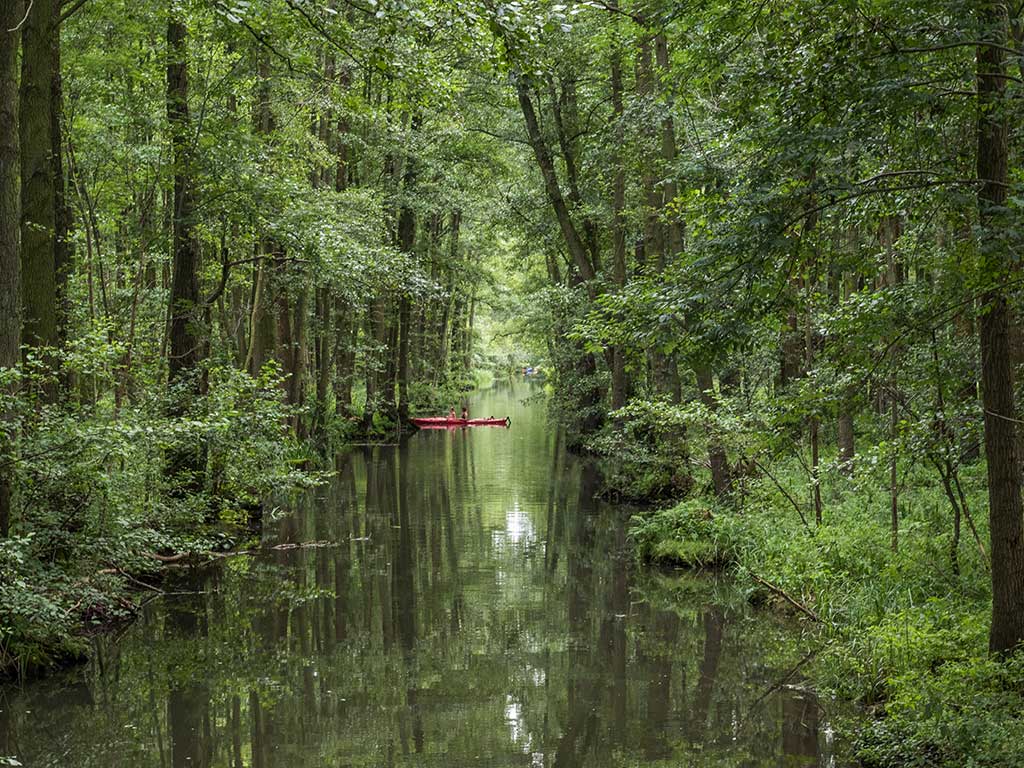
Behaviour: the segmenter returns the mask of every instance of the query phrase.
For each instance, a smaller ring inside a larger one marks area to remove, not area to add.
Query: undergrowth
[[[120,405],[106,399],[64,399],[56,405],[38,396],[41,382],[25,377],[7,382],[0,407],[18,420],[20,437],[16,453],[7,456],[17,492],[10,536],[0,542],[0,677],[39,671],[84,654],[88,633],[129,620],[136,610],[135,595],[159,578],[160,564],[153,555],[229,548],[249,533],[250,525],[259,519],[262,501],[275,489],[309,483],[313,475],[300,468],[306,456],[287,432],[288,409],[280,403],[280,379],[271,367],[255,379],[230,368],[211,367],[206,371],[207,391],[182,410],[170,408],[167,396],[140,396]],[[198,448],[202,461],[200,482],[167,471],[169,454]]]
[[[1024,765],[1024,653],[1002,663],[988,657],[987,635],[991,602],[988,565],[965,520],[955,564],[952,557],[952,515],[934,475],[921,466],[904,466],[899,497],[898,550],[892,548],[888,491],[870,476],[870,467],[853,480],[831,473],[823,484],[823,521],[815,526],[805,472],[797,463],[772,467],[774,481],[758,473],[745,478],[727,504],[692,498],[669,508],[644,512],[633,519],[632,534],[638,554],[647,560],[699,568],[724,566],[750,585],[751,600],[769,599],[790,607],[779,595],[781,591],[819,617],[828,643],[817,661],[815,674],[820,687],[862,705],[867,718],[848,725],[863,764],[872,768],[922,767],[951,768]],[[985,510],[985,466],[964,467],[963,479],[970,510]],[[988,537],[986,515],[975,512],[979,540],[987,547]]]

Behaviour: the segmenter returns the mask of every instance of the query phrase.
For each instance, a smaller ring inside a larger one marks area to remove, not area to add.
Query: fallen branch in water
[[[156,560],[165,565],[173,565],[185,560],[200,558],[205,558],[204,562],[209,562],[213,560],[239,556],[255,555],[272,551],[286,551],[298,549],[306,549],[336,547],[340,546],[339,542],[327,541],[310,541],[297,543],[284,543],[271,546],[252,549],[232,550],[221,552],[213,551],[191,552],[184,552],[173,555],[162,555],[155,553],[147,553],[148,557]]]
[[[821,649],[820,647],[811,650],[787,672],[783,677],[766,689],[749,705],[747,716],[740,723],[739,728],[741,729],[750,718],[750,715],[758,705],[772,694],[782,689],[799,671],[804,666],[815,658],[820,653]]]
[[[821,622],[820,617],[802,603],[791,596],[779,587],[764,579],[753,572],[748,570],[749,575],[757,582],[785,600],[801,612],[816,622]]]
[[[136,578],[119,567],[115,566],[107,571],[112,571],[119,574],[131,582],[146,589],[160,594],[164,594],[164,591],[155,586],[142,581]]]

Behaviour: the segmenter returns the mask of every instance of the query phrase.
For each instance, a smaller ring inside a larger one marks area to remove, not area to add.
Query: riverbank
[[[213,378],[209,395],[182,419],[169,417],[155,407],[123,407],[116,413],[106,401],[93,408],[50,408],[24,441],[17,469],[28,489],[20,498],[26,513],[17,519],[13,534],[0,542],[0,679],[27,679],[86,659],[90,651],[90,639],[98,633],[116,631],[136,618],[140,603],[159,593],[165,562],[193,553],[224,553],[247,545],[259,526],[263,500],[271,493],[308,484],[312,477],[305,468],[318,452],[314,446],[296,440],[284,427],[289,412],[279,397],[280,382],[269,376],[255,380],[235,375],[226,380]],[[164,475],[167,449],[204,434],[208,447],[205,486],[176,495],[172,479]],[[347,441],[366,440],[353,421],[338,420],[335,440],[342,449]],[[475,368],[470,386],[475,393],[492,387],[497,379],[490,371]],[[468,393],[454,389],[432,396],[439,404],[455,402]],[[352,412],[361,412],[363,403],[357,401]]]
[[[271,370],[256,378],[227,368],[210,368],[205,395],[192,399],[185,411],[173,415],[165,397],[118,404],[108,399],[37,404],[27,396],[29,380],[21,396],[5,401],[22,423],[18,451],[10,460],[16,510],[9,535],[0,541],[0,677],[36,675],[86,657],[91,636],[122,626],[136,616],[140,595],[156,593],[162,566],[159,556],[237,548],[254,534],[263,500],[280,489],[308,485],[312,476],[302,467],[310,456],[287,428],[291,410],[281,402],[281,381]],[[172,457],[187,456],[190,463],[173,471]]]
[[[991,602],[986,556],[977,542],[988,543],[984,465],[966,467],[961,480],[979,537],[976,541],[966,519],[954,562],[952,521],[948,503],[933,475],[917,467],[908,467],[898,500],[898,549],[894,551],[889,521],[890,499],[887,491],[834,474],[823,481],[823,520],[819,526],[795,500],[804,498],[806,475],[797,467],[775,466],[772,479],[765,474],[746,478],[735,505],[697,499],[635,517],[631,530],[640,558],[696,568],[723,568],[748,584],[750,599],[771,601],[811,622],[818,620],[830,641],[810,669],[816,686],[863,706],[873,719],[866,728],[859,723],[851,735],[864,766],[887,768],[902,766],[1016,766],[1024,764],[1024,654],[1002,664],[988,658],[987,634]]]
[[[418,766],[440,762],[456,765],[557,765],[609,768],[643,765],[849,766],[846,744],[832,738],[837,709],[808,685],[804,669],[820,642],[791,619],[752,609],[735,581],[637,567],[627,532],[629,509],[597,498],[600,481],[593,461],[572,454],[546,417],[540,384],[521,383],[476,394],[470,408],[512,416],[512,429],[426,430],[397,445],[368,445],[337,455],[329,482],[290,498],[279,514],[267,514],[257,554],[219,559],[204,569],[170,569],[162,590],[121,634],[93,638],[91,661],[43,680],[1,690],[0,753],[27,765],[63,764],[70,754],[79,768],[102,768],[128,760],[132,765],[253,764],[314,768],[327,764]],[[294,547],[308,541],[333,542],[332,546]]]

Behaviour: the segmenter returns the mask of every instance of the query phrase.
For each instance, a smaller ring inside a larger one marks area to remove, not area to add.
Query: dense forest
[[[574,451],[599,457],[605,498],[648,504],[633,517],[631,536],[640,559],[734,573],[758,599],[795,614],[825,638],[817,684],[865,707],[857,748],[865,765],[1018,765],[1024,762],[1024,428],[1016,379],[1024,366],[1024,297],[1020,272],[1024,6],[994,0],[654,1],[243,0],[6,0],[0,11],[0,665],[14,673],[53,666],[83,653],[82,626],[116,626],[135,614],[133,589],[168,563],[237,546],[258,527],[271,494],[321,481],[321,455],[344,444],[401,440],[412,413],[444,413],[474,388],[531,363],[545,370],[551,418]]]

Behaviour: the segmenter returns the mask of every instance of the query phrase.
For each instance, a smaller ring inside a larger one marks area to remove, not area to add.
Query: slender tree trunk
[[[663,185],[662,208],[663,214],[666,218],[665,229],[664,247],[662,251],[663,261],[658,268],[663,269],[667,264],[676,259],[684,247],[683,229],[678,214],[670,212],[677,195],[677,186],[673,172],[668,172]],[[668,169],[676,161],[677,151],[674,123],[671,106],[672,100],[670,91],[666,90],[665,95],[666,108],[662,120],[662,159]],[[655,36],[655,51],[658,70],[661,77],[666,77],[669,72],[669,59],[667,37],[663,32]]]
[[[809,441],[811,450],[811,486],[816,525],[820,526],[822,522],[822,501],[820,485],[820,418],[814,413],[809,419],[808,426]],[[817,257],[815,248],[806,298],[805,319],[805,342],[806,370],[810,372],[814,362],[813,299],[813,293],[816,282],[816,268],[815,264]]]
[[[383,357],[387,344],[387,332],[385,318],[384,300],[378,297],[371,300],[367,309],[366,318],[369,347],[364,355],[365,404],[363,416],[363,429],[368,433],[373,431],[373,418],[378,406],[380,383],[382,377]]]
[[[839,458],[839,472],[848,477],[852,477],[855,469],[855,452],[854,391],[848,389],[843,392],[839,406],[839,412],[837,418],[837,438]],[[849,277],[843,281],[846,298],[852,293]]]
[[[409,296],[403,292],[399,299],[398,357],[397,366],[398,396],[397,416],[402,425],[406,424],[409,415],[410,339],[410,323],[411,309]],[[414,250],[416,229],[416,211],[406,202],[402,203],[398,220],[398,248],[412,259]],[[415,188],[417,176],[417,170],[414,158],[406,157],[402,184],[404,193],[403,200],[407,201]],[[421,123],[418,115],[411,120],[411,130],[416,131]]]
[[[597,276],[596,252],[590,251],[582,238],[561,191],[551,151],[541,130],[525,75],[515,74],[515,83],[518,99],[526,126],[528,139],[543,179],[546,195],[556,217],[575,269],[570,281],[574,285],[584,284],[587,292],[592,298],[597,294],[594,281]],[[579,424],[585,434],[598,428],[602,420],[601,415],[595,411],[595,405],[601,401],[600,390],[596,387],[590,387],[580,398],[579,407],[582,417]],[[580,348],[579,359],[575,362],[573,375],[581,382],[596,372],[596,363],[592,354]],[[574,436],[571,440],[574,448],[579,445],[581,436]]]
[[[720,498],[727,496],[731,489],[731,480],[727,457],[724,449],[710,427],[707,435],[708,443],[709,464],[712,476],[712,482],[716,495]],[[699,365],[694,368],[701,401],[712,412],[717,409],[718,403],[714,391],[713,376],[710,367]]]
[[[281,340],[278,330],[280,319],[278,312],[282,300],[287,301],[285,287],[278,278],[284,270],[284,251],[268,232],[262,232],[255,254],[264,256],[257,264],[250,317],[250,336],[246,368],[255,376],[269,360],[277,358],[283,374],[290,370],[285,360],[278,356]],[[256,58],[257,79],[253,117],[255,133],[268,145],[275,126],[271,103],[271,77],[270,54],[265,48],[261,47],[255,52]],[[285,384],[285,397],[289,393]]]
[[[809,259],[804,299],[804,372],[808,374],[813,370],[815,355],[814,322],[815,297],[818,286],[818,275],[820,255],[818,229],[817,197],[812,192],[807,201],[808,212],[805,217],[801,237],[801,245],[807,248]],[[811,489],[816,525],[822,525],[822,502],[820,488],[820,420],[817,413],[812,413],[808,421],[808,434],[811,451]],[[812,167],[809,180],[813,186],[815,178],[815,171]],[[810,244],[804,244],[809,238]]]
[[[60,20],[60,5],[54,10],[53,31],[51,38],[51,71],[52,75],[50,96],[51,142],[51,163],[53,171],[54,207],[54,262],[57,335],[59,342],[63,342],[67,331],[68,316],[70,311],[68,288],[71,267],[68,237],[72,212],[66,201],[63,161],[63,96],[61,66]]]
[[[845,400],[841,404],[841,410],[838,416],[837,425],[837,436],[840,464],[839,469],[841,473],[847,476],[853,476],[855,463],[855,439],[854,420],[852,411]]]
[[[334,354],[335,374],[334,382],[335,414],[347,417],[352,403],[352,381],[355,358],[355,332],[357,326],[349,304],[338,297],[335,301],[335,350]]]
[[[467,376],[472,372],[473,366],[472,362],[475,327],[476,304],[477,304],[476,286],[474,285],[470,293],[468,313],[463,339],[462,361],[463,375]]]
[[[321,432],[326,428],[328,419],[328,396],[330,385],[332,364],[331,357],[331,304],[327,287],[321,286],[316,291],[315,313],[317,321],[315,357],[316,361],[316,431]]]
[[[275,299],[276,329],[277,346],[275,354],[281,364],[282,370],[286,377],[283,383],[283,389],[284,401],[289,404],[293,404],[292,374],[294,370],[294,363],[292,359],[294,348],[292,303],[288,292],[285,286],[281,286]],[[277,258],[274,270],[283,277],[285,270],[285,266],[282,258]]]
[[[291,325],[292,329],[291,350],[288,358],[290,363],[289,396],[289,403],[300,409],[304,407],[306,396],[306,383],[308,347],[307,341],[308,291],[304,276],[299,276],[300,285],[297,292],[293,317]],[[293,427],[298,437],[303,438],[307,436],[306,422],[301,411],[293,416]]]
[[[450,368],[449,362],[450,350],[450,327],[454,306],[455,289],[454,284],[449,284],[449,294],[443,306],[442,315],[439,326],[440,344],[438,359],[438,377],[434,384],[442,385],[447,381]],[[452,269],[456,268],[459,262],[459,241],[462,212],[457,209],[451,212],[449,230],[449,263]]]
[[[17,367],[19,360],[21,325],[19,230],[20,221],[18,113],[18,84],[17,67],[20,32],[15,31],[24,11],[21,0],[0,3],[0,369]],[[16,433],[7,413],[0,412],[0,537],[9,536],[12,509],[13,481],[10,470],[10,461],[15,448]]]
[[[598,232],[592,217],[586,211],[579,186],[577,154],[575,146],[578,133],[578,111],[575,80],[571,78],[562,79],[560,92],[555,87],[554,79],[549,80],[549,88],[554,126],[565,169],[566,180],[568,188],[568,200],[574,210],[580,211],[583,238],[595,271],[599,271],[600,258],[598,240]]]
[[[613,195],[613,281],[619,290],[625,289],[626,281],[626,232],[625,209],[626,177],[624,160],[621,154],[625,140],[623,121],[624,114],[621,53],[616,45],[611,54],[611,73],[610,78],[612,102],[616,123],[614,133],[615,137]],[[612,362],[611,379],[611,409],[618,410],[625,406],[629,388],[626,369],[625,351],[621,345],[615,345],[611,351]]]
[[[673,158],[666,162],[662,154],[665,149],[664,135],[659,137],[657,123],[652,120],[644,120],[642,126],[645,149],[645,165],[641,182],[646,210],[643,225],[642,247],[637,249],[638,268],[645,272],[659,273],[666,263],[665,254],[664,191],[655,184]],[[649,352],[650,382],[654,391],[662,395],[669,394],[674,404],[681,401],[681,385],[675,360],[657,350]],[[652,41],[645,34],[640,41],[638,52],[636,82],[637,94],[646,109],[653,111],[658,108],[654,90],[654,73],[652,67]],[[674,156],[674,128],[670,126],[673,133],[671,150]]]
[[[990,648],[993,653],[1004,654],[1024,643],[1024,526],[1021,493],[1021,471],[1017,456],[1014,390],[1009,329],[1011,314],[1004,288],[1000,285],[1013,264],[1000,232],[1007,224],[1003,210],[1007,199],[1008,171],[1009,106],[1006,97],[1006,65],[1003,47],[1007,41],[1008,23],[1006,6],[997,0],[980,0],[978,7],[984,40],[994,43],[977,48],[978,127],[977,172],[980,183],[978,195],[981,259],[984,277],[992,287],[984,293],[981,303],[980,332],[982,394],[989,493],[993,601]]]
[[[385,321],[386,334],[384,347],[386,355],[379,388],[382,395],[381,406],[382,413],[391,421],[397,420],[397,401],[396,403],[399,344],[399,332],[398,321],[394,313],[394,306],[389,304],[388,309],[385,313],[386,323]]]
[[[59,0],[34,0],[22,27],[22,63],[20,99],[21,231],[21,283],[24,314],[22,334],[24,342],[31,346],[55,346],[58,342],[56,265],[55,260],[56,227],[55,166],[61,159],[53,157],[54,137],[53,95],[55,38],[58,34]]]
[[[249,321],[249,338],[244,368],[253,376],[258,375],[264,364],[273,356],[276,345],[276,326],[270,299],[271,268],[269,262],[271,255],[267,250],[267,243],[255,246],[256,253],[264,255],[256,263],[254,276]]]
[[[235,363],[239,370],[247,370],[247,362],[249,342],[247,332],[247,320],[249,313],[249,309],[246,305],[246,291],[244,286],[236,283],[231,287],[228,304],[230,326],[229,331],[235,350]]]
[[[588,283],[596,278],[596,272],[585,245],[573,220],[560,189],[550,149],[542,134],[527,83],[523,75],[517,75],[515,79],[519,103],[525,120],[528,138],[544,181],[545,190],[549,201],[554,211],[570,254],[583,280]]]
[[[898,497],[899,493],[898,480],[898,455],[896,450],[897,428],[898,421],[897,414],[898,401],[896,395],[895,385],[896,381],[893,376],[893,390],[890,396],[890,441],[892,445],[892,455],[890,459],[890,475],[889,479],[890,489],[890,520],[891,548],[894,552],[898,552],[899,544],[899,514]]]

